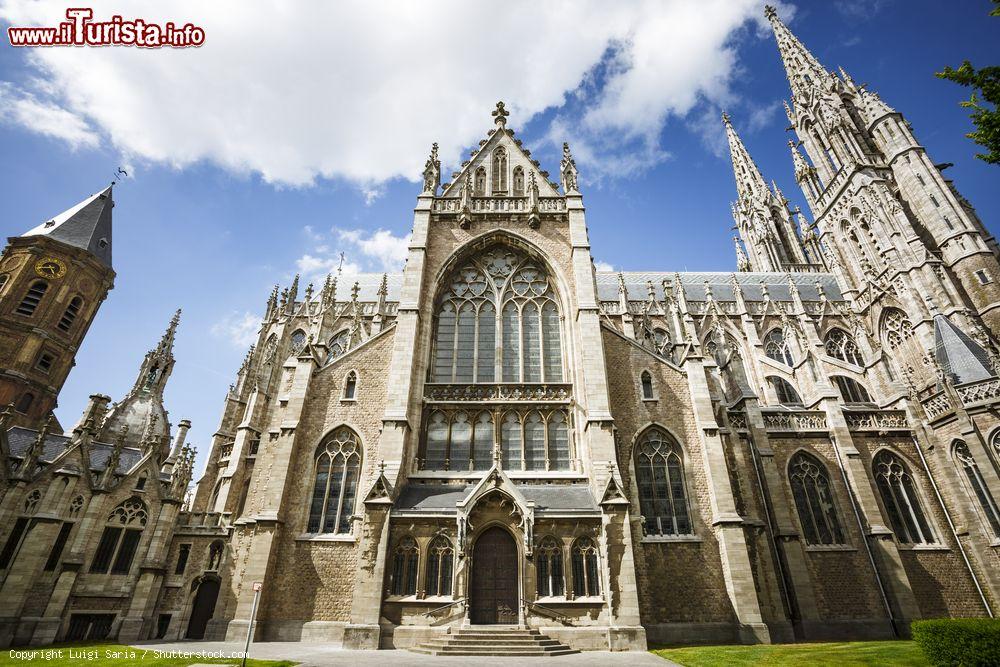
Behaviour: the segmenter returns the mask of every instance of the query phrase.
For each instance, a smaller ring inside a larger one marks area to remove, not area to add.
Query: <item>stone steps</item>
[[[573,654],[578,652],[535,630],[524,628],[503,626],[494,628],[487,626],[472,626],[457,629],[453,633],[436,638],[410,648],[412,652],[430,655],[477,656],[543,657]]]

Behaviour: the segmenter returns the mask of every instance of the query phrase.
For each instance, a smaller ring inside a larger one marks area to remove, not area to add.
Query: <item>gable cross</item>
[[[504,102],[498,100],[495,110],[490,114],[493,116],[495,124],[501,127],[505,127],[506,119],[510,114],[505,108]]]

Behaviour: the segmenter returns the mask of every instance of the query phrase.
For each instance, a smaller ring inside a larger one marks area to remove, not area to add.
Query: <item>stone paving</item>
[[[328,644],[296,642],[262,642],[250,644],[250,658],[297,661],[304,667],[335,665],[349,665],[356,667],[389,665],[425,667],[446,666],[454,667],[483,659],[419,655],[405,650],[361,651],[344,650]],[[540,665],[609,666],[643,666],[670,667],[676,664],[646,652],[621,652],[587,651],[575,655],[537,658],[492,657],[488,659],[491,664],[514,665],[536,662]],[[231,642],[145,642],[132,645],[150,651],[175,652],[190,656],[192,665],[203,662],[205,658],[220,658],[233,657],[234,664],[239,664],[244,644]]]

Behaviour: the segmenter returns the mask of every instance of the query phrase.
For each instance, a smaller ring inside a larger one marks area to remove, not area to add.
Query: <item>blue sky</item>
[[[177,364],[165,395],[172,422],[190,417],[202,461],[224,399],[272,285],[287,282],[298,269],[319,276],[345,251],[349,270],[398,270],[418,188],[417,179],[431,141],[441,141],[447,174],[492,125],[489,113],[496,99],[504,99],[513,112],[509,123],[544,166],[556,175],[560,142],[568,138],[578,158],[594,258],[622,270],[730,270],[734,267],[729,206],[735,192],[719,112],[724,106],[767,179],[774,179],[792,201],[806,207],[793,179],[781,100],[788,97],[787,81],[770,32],[764,30],[757,2],[667,3],[621,6],[547,4],[537,21],[528,21],[529,6],[507,12],[516,18],[495,20],[495,10],[460,4],[416,16],[403,4],[387,12],[348,4],[321,16],[276,5],[272,16],[219,19],[191,1],[161,2],[164,17],[150,16],[148,6],[124,0],[115,4],[124,15],[191,20],[206,26],[206,47],[179,52],[130,49],[63,49],[43,54],[0,45],[0,233],[16,236],[105,186],[120,164],[132,175],[116,188],[114,247],[116,285],[98,314],[61,396],[57,413],[65,426],[75,422],[89,394],[103,391],[118,400],[130,388],[144,353],[157,341],[176,307],[184,309],[176,346]],[[955,163],[947,173],[993,231],[1000,211],[999,168],[975,160],[967,113],[957,105],[968,92],[932,75],[943,66],[969,59],[976,65],[1000,65],[999,19],[987,18],[990,2],[871,1],[785,3],[780,9],[792,29],[829,69],[840,65],[906,115],[934,161]],[[348,26],[355,43],[342,48],[295,35],[285,39],[261,30],[307,24]],[[0,0],[0,25],[52,22],[67,6]],[[482,36],[477,19],[492,21],[494,36]],[[443,30],[442,39],[423,39],[420,30]]]

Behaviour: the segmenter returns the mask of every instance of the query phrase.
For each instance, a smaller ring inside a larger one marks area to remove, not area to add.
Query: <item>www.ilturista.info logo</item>
[[[146,48],[160,48],[164,47],[181,48],[201,46],[205,40],[205,29],[190,23],[179,26],[173,22],[158,24],[139,19],[126,20],[121,15],[113,15],[109,21],[93,21],[93,10],[89,8],[71,8],[66,10],[67,21],[59,23],[57,27],[9,27],[7,31],[11,46],[17,47],[96,46],[134,46]]]

